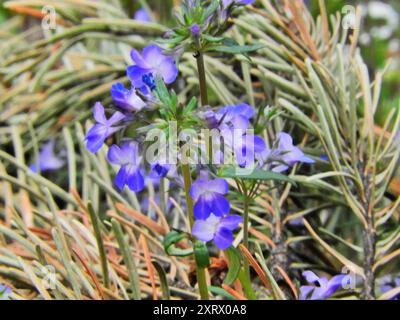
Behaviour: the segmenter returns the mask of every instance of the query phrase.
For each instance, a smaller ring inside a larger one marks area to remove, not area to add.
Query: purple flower
[[[43,145],[40,151],[38,160],[29,167],[34,173],[38,172],[38,168],[42,172],[47,171],[51,171],[60,169],[61,167],[65,165],[65,159],[62,158],[54,153],[55,139],[51,139]]]
[[[170,170],[170,165],[161,162],[157,162],[152,164],[151,163],[151,168],[150,177],[153,178],[161,178],[166,177],[168,173]]]
[[[277,136],[278,146],[272,149],[266,149],[263,155],[263,160],[266,162],[271,161],[270,166],[274,172],[282,172],[286,171],[289,167],[293,166],[299,162],[311,164],[315,163],[314,160],[306,156],[299,148],[294,146],[292,137],[288,134],[284,132],[280,132]]]
[[[243,221],[242,217],[238,215],[228,215],[224,217],[219,217],[213,214],[209,214],[211,215],[205,220],[198,220],[193,224],[192,234],[197,237],[200,241],[207,242],[214,240],[215,245],[220,249],[224,250],[230,247],[233,241],[233,231],[238,228],[239,224]]]
[[[379,279],[378,281],[380,285],[380,290],[382,294],[386,293],[395,288],[400,287],[400,276],[392,276],[388,275]],[[389,297],[390,300],[400,300],[400,292]]]
[[[151,18],[147,11],[143,8],[136,11],[134,16],[134,20],[145,22],[151,22]]]
[[[6,286],[0,285],[0,300],[8,300],[8,299],[11,294],[11,290],[10,288]]]
[[[198,219],[205,219],[209,217],[212,212],[215,215],[220,217],[228,213],[230,209],[230,205],[228,200],[222,195],[228,194],[228,184],[225,179],[218,178],[213,180],[209,180],[205,178],[200,178],[195,181],[192,185],[190,189],[190,195],[195,202],[194,209],[194,216]]]
[[[87,142],[86,147],[90,152],[95,153],[101,148],[107,138],[122,128],[122,126],[114,126],[119,122],[125,118],[125,117],[122,113],[117,111],[112,115],[110,119],[106,119],[104,108],[100,102],[97,102],[94,107],[94,118],[97,122],[88,132],[85,138]]]
[[[174,82],[177,76],[178,72],[173,58],[169,56],[164,55],[160,47],[153,45],[149,45],[143,49],[142,56],[137,50],[133,49],[131,52],[131,58],[136,64],[128,67],[127,74],[131,81],[134,87],[139,88],[149,87],[152,91],[155,87],[155,78],[158,76],[162,77],[163,81],[167,84]]]
[[[302,274],[308,283],[312,284],[314,285],[301,286],[300,291],[300,300],[322,300],[328,298],[336,292],[340,287],[349,285],[351,280],[350,276],[341,274],[333,277],[329,280],[324,277],[319,277],[311,271],[306,271]]]
[[[216,112],[216,117],[221,124],[220,129],[228,128],[233,129],[238,129],[245,130],[249,128],[250,124],[250,120],[254,115],[254,108],[247,104],[241,102],[241,104],[223,107]]]
[[[198,37],[201,31],[201,30],[198,24],[196,23],[194,23],[190,28],[190,32],[191,32],[193,36]]]
[[[116,186],[122,191],[127,184],[129,189],[135,192],[139,192],[143,190],[145,184],[143,176],[140,170],[141,157],[138,156],[138,144],[133,141],[129,142],[126,142],[120,147],[116,145],[111,146],[108,152],[108,159],[111,163],[116,164],[121,166],[121,167],[116,177],[115,182]]]
[[[140,111],[146,104],[136,93],[135,88],[129,89],[131,90],[126,89],[122,83],[117,83],[111,86],[111,95],[116,105],[125,110],[126,111]]]
[[[264,153],[266,149],[266,145],[264,140],[260,136],[256,135],[248,134],[244,134],[238,141],[234,140],[234,144],[236,159],[239,166],[244,167],[248,167],[254,165],[257,159],[262,157],[263,151]]]

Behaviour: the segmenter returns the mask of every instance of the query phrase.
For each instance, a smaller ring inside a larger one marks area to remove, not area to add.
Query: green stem
[[[165,184],[166,182],[164,178],[161,178],[160,181],[159,188],[159,192],[160,208],[165,215],[166,213],[166,195]]]
[[[196,55],[199,82],[201,102],[202,106],[208,105],[208,97],[207,86],[206,73],[205,71],[204,56],[200,49]],[[213,162],[213,154],[212,137],[213,136],[209,135],[208,140],[208,155],[210,163],[210,166]],[[200,42],[198,39],[198,45],[200,48]]]
[[[249,250],[249,239],[248,235],[249,221],[249,205],[251,198],[249,197],[247,187],[243,184],[243,190],[245,198],[244,203],[244,208],[243,215],[244,219],[243,226],[243,244],[245,248]],[[243,273],[240,279],[246,294],[247,298],[253,300],[257,298],[252,288],[251,284],[250,269],[248,260],[244,258],[243,265]]]
[[[184,184],[186,201],[189,220],[190,222],[190,227],[191,229],[194,223],[193,202],[190,196],[191,176],[189,164],[182,164],[182,173],[184,180]],[[200,267],[196,264],[196,268],[197,280],[199,288],[200,296],[202,300],[209,300],[208,289],[206,279],[205,269]]]
[[[208,98],[207,87],[206,76],[204,60],[204,56],[202,52],[198,51],[196,55],[197,66],[198,72],[200,90],[201,102],[202,106],[208,105]]]
[[[250,248],[249,247],[248,238],[248,226],[249,222],[248,207],[249,205],[247,197],[246,198],[244,202],[244,218],[243,237],[243,244],[246,249]],[[245,274],[248,279],[250,279],[250,275],[249,264],[247,260],[245,258],[244,261],[244,268]]]

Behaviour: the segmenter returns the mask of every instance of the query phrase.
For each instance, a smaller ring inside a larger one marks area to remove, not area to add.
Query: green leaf
[[[222,37],[217,37],[206,34],[203,34],[202,37],[209,42],[220,42],[224,40],[226,38]]]
[[[229,293],[224,289],[219,287],[213,286],[208,286],[209,291],[216,295],[219,295],[227,299],[232,300],[236,300],[236,298]]]
[[[201,268],[206,268],[209,266],[210,262],[209,254],[207,246],[203,242],[199,241],[196,241],[194,245],[194,256],[195,254],[196,265]]]
[[[203,13],[201,19],[203,21],[204,21],[212,14],[216,11],[220,4],[220,0],[213,0],[211,3]]]
[[[240,272],[241,264],[241,256],[240,252],[234,247],[232,246],[225,251],[227,255],[229,262],[229,268],[228,272],[224,281],[227,285],[231,285],[238,277]]]
[[[165,236],[163,244],[166,253],[171,256],[187,256],[193,253],[193,249],[182,249],[175,247],[175,244],[189,236],[186,233],[180,232],[174,230],[170,232]]]
[[[265,45],[261,44],[256,44],[254,45],[246,45],[242,46],[238,45],[221,45],[211,46],[206,50],[209,51],[214,51],[227,53],[236,54],[242,54],[252,52],[260,49],[265,47]]]
[[[164,300],[169,300],[170,298],[170,291],[167,279],[166,274],[163,268],[157,261],[153,260],[152,259],[152,264],[156,270],[158,274],[160,281],[162,296]]]
[[[171,98],[167,88],[162,78],[158,77],[155,80],[156,88],[156,92],[158,96],[158,97],[163,104],[169,107],[171,107]]]
[[[295,181],[285,175],[278,173],[270,171],[259,169],[254,169],[249,173],[248,169],[237,167],[225,167],[220,170],[218,175],[221,177],[232,178],[242,179],[247,180],[262,180],[267,181],[271,180],[278,181],[283,181],[288,182],[295,185]]]
[[[185,111],[191,113],[197,106],[197,101],[196,97],[192,97],[192,98],[189,102],[187,106]]]

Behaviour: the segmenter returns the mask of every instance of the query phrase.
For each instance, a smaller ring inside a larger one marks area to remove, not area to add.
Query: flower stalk
[[[189,164],[185,163],[182,163],[182,173],[184,181],[184,185],[185,193],[187,208],[188,216],[190,224],[190,228],[192,228],[194,223],[193,201],[190,195],[191,180],[191,176]],[[209,300],[208,288],[207,285],[205,269],[199,266],[196,261],[196,271],[197,279],[199,290],[201,300]]]

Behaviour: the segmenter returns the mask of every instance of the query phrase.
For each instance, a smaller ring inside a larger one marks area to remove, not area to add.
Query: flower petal
[[[108,161],[114,164],[116,164],[123,165],[127,163],[122,151],[119,146],[115,145],[112,145],[109,149],[107,155]]]
[[[300,300],[306,300],[310,298],[310,296],[311,292],[316,288],[313,286],[301,286],[300,289]]]
[[[98,123],[103,124],[105,125],[107,122],[107,118],[106,120],[104,108],[100,102],[96,102],[94,108],[93,114],[94,118]]]
[[[121,190],[123,190],[126,183],[126,167],[124,166],[122,166],[120,170],[118,172],[115,179],[115,183],[117,187]]]
[[[229,229],[220,228],[216,234],[214,236],[214,240],[215,244],[220,250],[224,250],[230,247],[233,242],[233,236],[232,231],[228,230]]]
[[[191,198],[197,201],[198,198],[207,191],[207,180],[201,179],[196,179],[192,184],[192,185],[190,189],[190,194]]]
[[[194,224],[192,229],[192,233],[195,237],[201,241],[207,242],[212,240],[214,238],[214,234],[215,228],[211,225],[205,220],[196,220]]]
[[[107,140],[107,129],[104,125],[98,124],[96,124],[89,130],[86,136],[86,142],[87,140],[86,146],[89,151],[93,153],[96,153],[103,145],[106,138]]]
[[[226,180],[221,178],[216,178],[218,179],[210,180],[208,183],[207,187],[208,191],[214,192],[217,193],[224,195],[229,192],[229,186]]]
[[[143,87],[145,85],[143,81],[143,76],[149,73],[151,73],[151,69],[146,69],[136,65],[132,66],[129,66],[127,69],[127,75],[131,82],[134,87],[139,88]]]
[[[196,219],[199,219],[203,220],[208,218],[212,212],[209,204],[205,199],[203,196],[200,196],[196,202],[194,206],[194,215]]]
[[[217,216],[223,216],[229,213],[230,208],[230,204],[228,200],[223,196],[221,194],[215,193],[212,197],[211,203],[209,203],[209,206],[212,212]]]
[[[143,58],[146,62],[147,65],[151,66],[151,68],[155,68],[155,69],[161,65],[165,56],[162,51],[162,50],[159,46],[155,45],[147,45],[143,50],[142,54]]]
[[[174,82],[176,79],[178,74],[178,70],[172,57],[167,57],[162,60],[162,61],[160,65],[156,68],[158,74],[160,74],[166,84],[170,84]]]
[[[304,278],[305,278],[307,282],[312,283],[318,283],[319,279],[320,279],[316,274],[311,271],[304,271],[302,274]]]
[[[129,189],[135,192],[139,192],[143,190],[145,185],[143,177],[138,167],[133,166],[127,167],[127,172],[126,181],[128,185]]]
[[[224,228],[232,231],[238,228],[239,224],[242,222],[243,222],[243,218],[241,216],[237,215],[230,215],[223,218],[222,219],[219,225],[220,228]]]
[[[136,49],[132,49],[130,54],[133,61],[136,65],[137,66],[143,69],[150,69],[151,67],[138,51]]]

